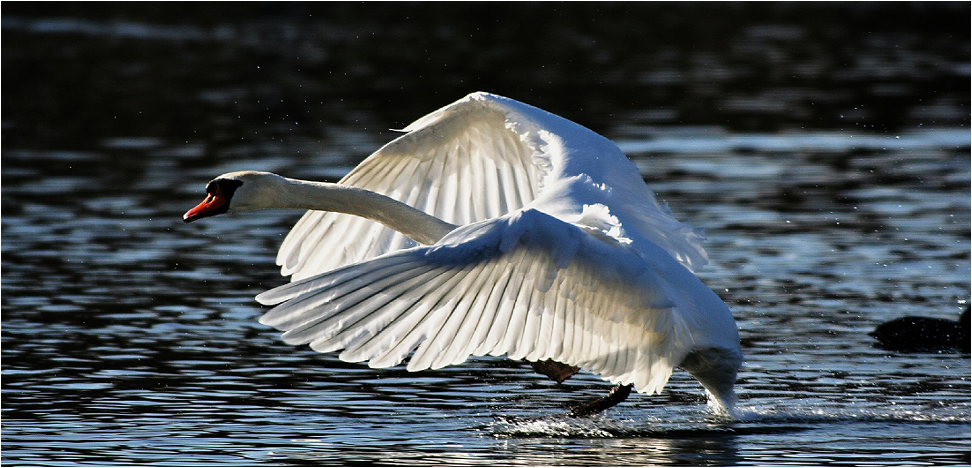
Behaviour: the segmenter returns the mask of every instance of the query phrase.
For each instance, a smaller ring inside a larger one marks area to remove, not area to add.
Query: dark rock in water
[[[905,352],[931,352],[954,351],[970,352],[970,324],[969,307],[961,315],[958,321],[943,319],[909,316],[893,320],[882,324],[869,334],[877,339],[875,346],[887,350]]]

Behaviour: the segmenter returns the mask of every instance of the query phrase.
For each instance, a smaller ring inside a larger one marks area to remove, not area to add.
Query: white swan
[[[340,359],[380,367],[397,365],[412,353],[406,368],[413,371],[461,363],[471,355],[507,355],[510,359],[550,360],[585,369],[617,384],[632,384],[637,391],[650,394],[662,390],[675,366],[686,369],[702,383],[714,407],[731,409],[735,401],[733,387],[742,357],[736,325],[726,305],[691,272],[707,261],[698,232],[674,219],[645,185],[636,168],[611,141],[575,123],[523,103],[487,93],[474,93],[407,126],[404,134],[378,150],[336,184],[295,180],[264,172],[234,172],[217,177],[207,186],[208,198],[184,215],[186,222],[216,214],[268,208],[296,208],[309,210],[286,237],[276,260],[293,282],[258,295],[258,302],[276,306],[259,320],[280,330],[286,343],[307,344],[319,352],[341,351]]]

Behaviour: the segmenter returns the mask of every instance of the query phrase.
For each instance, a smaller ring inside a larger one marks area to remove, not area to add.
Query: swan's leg
[[[568,413],[568,416],[575,417],[584,417],[599,413],[624,401],[629,395],[632,389],[632,384],[623,385],[619,384],[611,390],[607,396],[595,400],[575,407]]]
[[[528,361],[535,371],[544,375],[557,382],[558,384],[561,383],[578,372],[581,368],[574,366],[572,366],[548,359],[543,361]]]
[[[583,417],[596,414],[614,406],[624,401],[629,395],[633,387],[631,384],[623,385],[619,384],[611,390],[607,396],[576,406],[568,414],[568,416],[577,417]],[[536,371],[550,378],[558,383],[561,383],[578,372],[580,367],[572,366],[548,359],[543,361],[528,361]]]

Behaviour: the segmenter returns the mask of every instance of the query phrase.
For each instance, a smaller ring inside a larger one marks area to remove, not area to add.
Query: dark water
[[[875,349],[866,333],[882,321],[906,315],[955,318],[970,300],[970,4],[881,4],[864,5],[754,4],[494,5],[213,4],[5,5],[2,20],[2,463],[11,465],[126,464],[540,464],[544,465],[969,464],[970,457],[970,362],[968,354],[896,354]],[[573,119],[614,139],[641,168],[647,182],[681,219],[707,230],[711,264],[700,276],[732,306],[747,357],[739,379],[741,418],[721,419],[708,412],[697,383],[680,371],[660,396],[638,396],[596,418],[564,419],[566,405],[605,393],[608,385],[586,374],[556,386],[520,363],[486,357],[437,371],[375,370],[284,344],[256,319],[264,310],[251,297],[283,282],[272,262],[276,249],[298,213],[266,212],[183,225],[179,216],[200,198],[207,179],[233,169],[264,169],[304,178],[335,180],[407,123],[476,89],[508,95]]]

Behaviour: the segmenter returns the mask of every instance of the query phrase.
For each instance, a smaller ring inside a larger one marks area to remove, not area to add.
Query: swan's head
[[[273,187],[280,185],[285,179],[278,175],[266,172],[252,171],[242,171],[224,174],[210,181],[206,187],[207,196],[202,202],[187,212],[183,217],[184,222],[191,222],[203,218],[228,213],[266,208],[272,196]]]

